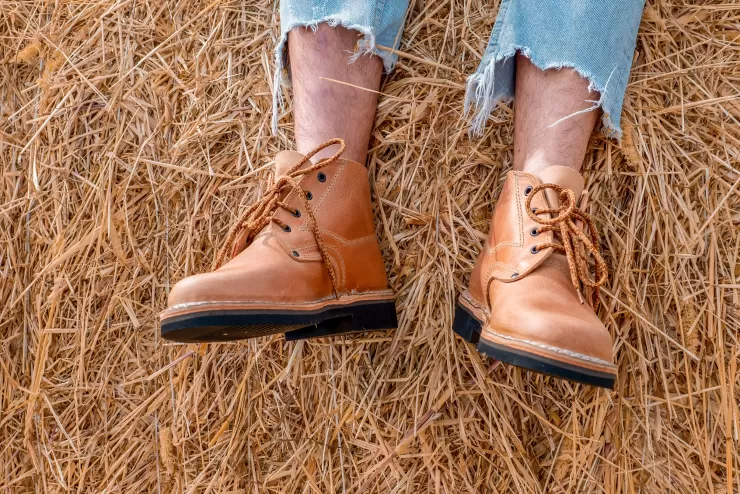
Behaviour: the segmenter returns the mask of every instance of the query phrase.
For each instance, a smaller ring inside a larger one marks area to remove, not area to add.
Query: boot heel
[[[352,316],[352,327],[354,331],[368,331],[394,329],[398,326],[395,302],[391,300],[382,302],[359,305],[351,308]]]
[[[315,325],[284,333],[286,341],[293,341],[311,338],[334,336],[350,333],[394,329],[398,327],[395,303],[394,301],[372,302],[360,303],[327,311],[325,319]]]
[[[473,344],[477,344],[480,338],[482,326],[482,323],[477,319],[463,306],[458,302],[456,307],[453,324],[453,331],[467,341]]]

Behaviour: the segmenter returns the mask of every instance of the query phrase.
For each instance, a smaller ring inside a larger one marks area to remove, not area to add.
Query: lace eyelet
[[[307,200],[312,200],[313,196],[311,192],[309,191],[307,191],[306,194]]]
[[[295,251],[292,251],[292,255],[295,257],[300,257],[300,255],[297,251],[293,250]]]
[[[534,246],[531,247],[530,251],[532,254],[536,254],[540,251],[539,250],[536,245]]]
[[[317,176],[318,180],[321,182],[325,182],[327,178],[324,172],[319,172]]]
[[[527,186],[524,191],[525,196],[527,196],[532,192],[533,188],[532,186]]]
[[[538,228],[533,228],[530,232],[531,236],[538,236],[540,233]]]
[[[287,232],[291,232],[291,227],[289,225],[285,225],[285,227],[282,227],[283,231]]]
[[[295,212],[291,211],[290,214],[295,217],[298,218],[302,217],[301,216],[301,214],[300,210],[296,209]]]
[[[519,275],[520,274],[516,272],[512,274],[511,277],[512,278],[517,278]]]
[[[531,210],[532,214],[537,214],[538,208],[532,208]]]

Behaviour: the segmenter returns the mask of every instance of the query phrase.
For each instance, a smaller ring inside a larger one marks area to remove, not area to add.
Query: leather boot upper
[[[516,171],[509,172],[494,211],[488,238],[472,273],[467,294],[462,297],[479,315],[485,323],[481,337],[505,339],[511,347],[519,344],[569,354],[609,365],[612,361],[612,343],[610,335],[589,304],[585,302],[573,285],[568,260],[564,253],[554,247],[536,248],[541,245],[552,244],[563,245],[560,237],[527,214],[526,205],[528,197],[536,187],[544,183],[550,183],[571,191],[576,199],[581,196],[584,184],[581,175],[569,168],[551,165],[538,176]],[[530,198],[530,208],[541,211],[560,207],[560,197],[554,189],[544,189]],[[550,213],[539,217],[552,218],[556,213]],[[575,224],[580,227],[579,220],[575,219]]]
[[[367,172],[364,165],[350,160],[337,159],[326,166],[301,176],[297,183],[304,193],[315,219],[322,243],[335,277],[333,281],[319,248],[306,207],[295,188],[289,188],[279,196],[286,207],[276,207],[273,216],[278,221],[270,221],[249,243],[243,234],[235,240],[234,258],[214,271],[187,277],[174,286],[168,298],[168,311],[189,305],[204,303],[210,306],[249,303],[255,306],[305,305],[343,296],[388,291],[387,278],[375,231]],[[304,157],[296,152],[284,151],[276,155],[276,182]],[[312,165],[311,160],[298,169]]]

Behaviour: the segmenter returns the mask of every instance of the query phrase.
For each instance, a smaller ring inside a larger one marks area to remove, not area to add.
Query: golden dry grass
[[[614,336],[620,375],[613,393],[532,375],[483,358],[450,334],[453,303],[480,246],[504,173],[511,164],[511,108],[497,109],[482,139],[469,141],[461,114],[465,74],[475,70],[498,8],[480,0],[412,2],[397,69],[384,84],[372,146],[370,173],[376,192],[376,219],[399,309],[400,328],[392,333],[294,343],[277,336],[234,345],[182,346],[161,342],[156,318],[174,281],[207,268],[231,221],[269,179],[271,156],[291,144],[290,113],[282,117],[279,137],[269,134],[272,51],[279,30],[274,4],[225,0],[0,0],[0,416],[0,492],[189,492],[394,492],[537,492],[740,492],[740,389],[738,329],[740,298],[740,13],[737,4],[651,0],[643,19],[624,109],[624,144],[593,136],[586,177],[611,272],[600,314]]]

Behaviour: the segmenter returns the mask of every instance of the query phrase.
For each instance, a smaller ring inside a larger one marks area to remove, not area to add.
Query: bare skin
[[[536,174],[544,168],[553,165],[568,166],[579,172],[586,155],[589,139],[596,123],[601,114],[599,109],[573,116],[554,125],[558,120],[593,106],[591,101],[599,100],[599,93],[588,89],[588,81],[572,70],[568,69],[541,71],[523,55],[517,54],[515,113],[514,159],[513,166],[515,170],[524,171]]]
[[[305,153],[329,139],[339,137],[345,140],[346,147],[343,157],[365,164],[370,137],[374,122],[377,100],[383,66],[381,59],[373,55],[362,55],[353,63],[347,62],[361,36],[356,31],[320,24],[316,32],[306,28],[297,28],[291,31],[288,37],[288,45],[292,75],[294,103],[295,138],[298,152]],[[331,147],[317,154],[317,158],[331,156],[337,149]],[[347,85],[348,84],[372,90],[368,91]]]
[[[347,62],[361,35],[353,30],[321,24],[315,32],[307,28],[297,28],[291,31],[288,41],[293,82],[295,137],[298,152],[306,153],[326,140],[336,137],[344,138],[347,146],[344,157],[363,163],[366,159],[368,145],[374,121],[382,71],[382,62],[378,56],[361,56],[353,63]],[[514,169],[534,173],[552,165],[567,166],[579,171],[585,157],[590,136],[601,113],[595,110],[573,116],[576,112],[592,107],[599,94],[588,89],[588,81],[571,69],[541,71],[522,55],[517,54],[515,113]],[[330,148],[318,154],[318,158],[332,155],[335,150]],[[554,123],[567,116],[567,120]]]

